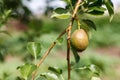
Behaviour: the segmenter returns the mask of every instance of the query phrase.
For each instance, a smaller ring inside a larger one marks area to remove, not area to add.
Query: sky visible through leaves
[[[48,6],[54,8],[60,7],[65,8],[66,4],[66,3],[60,0],[22,0],[23,4],[29,8],[31,10],[34,15],[43,14],[45,11],[47,7]],[[120,8],[120,0],[112,0],[113,4],[114,4],[115,10],[118,10],[118,5]],[[45,4],[48,2],[49,2],[49,4]]]

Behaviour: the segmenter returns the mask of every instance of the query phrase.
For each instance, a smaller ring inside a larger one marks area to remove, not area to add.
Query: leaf
[[[111,17],[110,20],[111,21],[113,17],[114,13],[113,2],[112,4],[111,0],[104,0],[104,3],[108,10],[110,17]]]
[[[96,28],[96,26],[93,21],[92,21],[88,19],[82,19],[82,22],[87,26],[94,29],[94,30],[98,30]]]
[[[87,11],[87,13],[95,15],[103,15],[106,9],[102,7],[96,6],[94,7],[89,7]]]
[[[50,67],[47,69],[57,74],[62,74],[62,69],[61,69],[57,67]]]
[[[91,80],[102,80],[98,77],[92,77]]]
[[[56,75],[52,73],[43,73],[39,75],[47,79],[48,80],[59,80],[57,76],[58,75]]]
[[[75,59],[76,63],[78,63],[80,59],[80,56],[78,54],[76,49],[71,45],[71,48]]]
[[[0,61],[4,61],[4,56],[0,51]]]
[[[75,6],[75,4],[76,4],[78,0],[71,0],[73,6]]]
[[[102,7],[90,7],[87,12],[91,12],[95,10],[96,11],[104,12],[106,9]]]
[[[88,12],[88,14],[95,15],[103,15],[105,13],[102,11],[92,10],[94,11]]]
[[[25,63],[27,64],[25,64],[22,66],[17,67],[17,69],[19,69],[23,78],[26,79],[31,75],[33,71],[37,69],[37,66],[36,65]]]
[[[66,13],[67,13],[66,9],[62,8],[56,8],[54,11],[59,14]]]
[[[55,41],[57,42],[60,46],[63,41],[63,38],[60,38]]]
[[[24,80],[24,79],[18,76],[17,76],[15,80]]]
[[[0,4],[3,4],[3,0],[0,0]]]
[[[100,6],[98,7],[102,6],[103,2],[103,0],[88,0],[89,2],[89,7],[91,7]],[[91,1],[92,1],[92,2],[91,3]]]
[[[96,65],[92,64],[87,67],[87,68],[95,74],[99,76],[100,70]]]
[[[13,10],[4,10],[2,11],[0,7],[0,12],[1,10],[0,15],[0,27],[2,27],[7,21],[12,11]]]
[[[98,1],[96,0],[87,0],[85,1],[92,2]]]
[[[43,77],[40,77],[34,80],[49,80]]]
[[[52,18],[65,19],[69,18],[71,15],[69,12],[65,13],[59,14],[55,12],[54,12],[51,17]]]
[[[27,47],[27,49],[36,59],[39,54],[40,54],[41,50],[41,44],[40,43],[32,42],[28,42]]]
[[[0,31],[0,33],[3,33],[9,36],[11,36],[11,34],[9,32],[5,31]]]
[[[0,16],[3,12],[4,8],[3,7],[4,5],[3,0],[0,0]]]
[[[0,61],[4,61],[5,60],[5,56],[6,56],[8,52],[7,51],[7,47],[6,46],[2,46],[1,44],[0,49]]]
[[[12,10],[6,10],[4,14],[5,14],[6,18],[11,14]]]

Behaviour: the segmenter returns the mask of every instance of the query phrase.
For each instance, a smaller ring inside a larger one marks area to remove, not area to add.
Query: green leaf
[[[78,63],[80,59],[80,55],[79,57],[77,50],[71,45],[71,48],[75,59],[76,63]]]
[[[93,71],[91,72],[99,76],[100,72],[100,70],[96,65],[92,64],[86,67],[91,71]]]
[[[5,31],[0,31],[0,33],[3,33],[9,36],[11,36],[11,34],[9,32]]]
[[[90,2],[94,2],[98,0],[84,0]]]
[[[36,59],[39,54],[40,54],[41,50],[41,44],[40,43],[32,42],[28,42],[27,47],[27,49]]]
[[[6,17],[6,18],[11,14],[12,10],[6,10],[4,13]]]
[[[49,80],[44,77],[41,76],[36,79],[34,80]]]
[[[54,12],[51,17],[52,18],[65,19],[69,18],[71,15],[69,12],[65,13],[59,14],[55,12]]]
[[[91,7],[100,6],[98,7],[102,6],[103,2],[103,0],[88,0],[89,2],[89,7]]]
[[[59,14],[66,13],[67,13],[67,10],[63,8],[56,8],[54,11]]]
[[[74,68],[72,69],[79,70],[84,70],[88,68],[85,66],[84,67]]]
[[[63,38],[60,38],[55,41],[57,42],[60,46],[63,41]]]
[[[22,66],[17,67],[17,69],[19,69],[23,78],[27,80],[27,78],[31,75],[33,71],[37,69],[37,66],[36,65],[25,63],[27,64],[25,64]]]
[[[89,14],[98,15],[103,15],[106,9],[107,8],[105,8],[98,6],[94,6],[92,7],[88,7],[87,13]]]
[[[0,27],[2,27],[7,21],[12,11],[13,10],[6,10],[2,11],[1,9],[0,18]]]
[[[89,14],[94,15],[103,15],[104,13],[105,12],[101,11],[94,10],[90,12],[86,12]]]
[[[3,6],[4,5],[3,0],[0,0],[0,16],[2,14],[4,9]]]
[[[57,74],[62,74],[62,69],[61,69],[57,67],[50,67],[47,69]]]
[[[113,2],[112,4],[111,0],[104,0],[104,3],[108,10],[110,17],[111,17],[110,20],[111,21],[113,17],[114,13]]]
[[[0,3],[3,4],[3,0],[0,0]]]
[[[5,57],[2,53],[1,51],[0,54],[0,61],[4,61],[4,57]]]
[[[98,77],[92,77],[91,80],[102,80]]]
[[[57,76],[58,75],[56,75],[52,73],[43,73],[39,75],[47,79],[48,80],[59,80]]]
[[[89,27],[95,29],[93,30],[97,30],[96,27],[96,26],[93,21],[92,21],[88,19],[82,19],[83,24]]]
[[[88,8],[88,11],[86,12],[90,12],[89,13],[95,10],[96,11],[104,12],[106,9],[102,7],[92,7]]]

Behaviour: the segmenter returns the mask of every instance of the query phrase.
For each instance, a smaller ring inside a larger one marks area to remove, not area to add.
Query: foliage
[[[119,46],[119,42],[118,41],[120,38],[118,34],[119,34],[119,31],[118,30],[120,29],[118,19],[119,21],[118,17],[120,16],[119,14],[115,14],[113,19],[111,23],[110,23],[107,21],[108,17],[108,16],[101,17],[97,20],[92,19],[96,22],[97,28],[99,31],[93,32],[93,34],[92,34],[91,43],[90,43],[92,47],[94,44],[94,48],[96,45],[96,47],[100,47],[115,46]],[[104,33],[104,36],[101,34]],[[95,34],[97,35],[93,35],[94,34]]]
[[[28,64],[27,63],[22,66],[18,66],[17,69],[19,69],[23,78],[26,80],[27,80],[30,75],[31,75],[33,71],[37,69],[37,66],[36,65]]]
[[[41,50],[41,44],[40,43],[30,42],[29,42],[27,46],[28,51],[29,51],[34,57],[36,61],[38,55],[40,54]]]
[[[41,58],[42,44],[42,43],[33,42],[35,37],[36,38],[40,36],[44,31],[44,30],[41,31],[39,30],[44,28],[40,27],[34,27],[35,25],[37,26],[41,26],[42,22],[38,20],[30,19],[31,15],[32,15],[30,11],[25,7],[23,5],[20,0],[11,0],[5,1],[7,0],[1,0],[0,3],[0,27],[4,26],[2,25],[7,25],[9,20],[11,20],[11,18],[13,18],[29,26],[29,30],[32,30],[30,31],[26,31],[25,34],[26,34],[23,39],[21,37],[14,41],[12,41],[15,45],[13,46],[17,47],[15,43],[22,44],[20,43],[25,44],[20,47],[25,50],[27,45],[27,49],[30,54],[34,57],[35,61],[35,63],[34,64],[28,63],[18,67],[19,71],[20,69],[21,77],[17,77],[18,80],[22,80],[23,77],[26,80],[28,80],[35,77],[36,80],[62,80],[66,80],[66,78],[64,78],[63,71],[61,68],[55,67],[48,67],[49,72],[44,72],[37,75],[38,76],[33,75],[34,73],[43,62],[46,57],[50,52],[52,48],[53,48],[55,44],[60,44],[63,42],[63,38],[60,37],[64,34],[66,33],[61,34],[53,43],[43,56],[38,63],[39,64],[36,64],[38,59],[39,59],[39,55]],[[90,19],[82,17],[79,17],[79,16],[88,14],[97,15],[103,15],[107,9],[110,16],[110,22],[113,18],[114,10],[112,1],[110,0],[83,0],[80,4],[76,4],[78,0],[63,0],[65,1],[67,5],[65,9],[59,7],[54,10],[53,11],[53,15],[52,13],[51,18],[60,19],[66,19],[65,21],[69,20],[71,17],[71,22],[69,23],[73,24],[74,20],[78,23],[77,24],[78,28],[82,28],[86,30],[88,32],[92,29],[97,30],[97,28],[94,22]],[[100,77],[100,71],[97,66],[91,63],[92,64],[87,64],[83,66],[75,67],[72,69],[76,68],[74,72],[78,73],[81,75],[83,74],[78,70],[82,71],[83,69],[83,73],[89,73],[86,75],[88,75],[86,79],[96,80],[100,80],[99,75]],[[72,47],[71,45],[68,45],[68,51],[71,46],[71,50],[72,49],[76,63],[73,64],[79,64],[80,58],[76,49]],[[7,31],[0,31],[0,32],[10,35]],[[1,60],[3,60],[4,54],[3,56],[2,50],[0,54],[2,56]],[[22,9],[25,12],[23,13],[18,10]],[[77,11],[76,6],[80,6],[79,7]],[[72,65],[69,65],[69,60],[68,62],[68,67]],[[8,40],[9,43],[11,44],[11,41]],[[6,42],[5,47],[8,46]],[[74,25],[70,25],[71,28]],[[5,76],[10,76],[6,74],[5,74]],[[67,29],[65,32],[67,33]],[[67,43],[69,40],[68,38]],[[31,42],[29,42],[28,41],[31,41],[33,41]],[[76,10],[76,11],[74,10],[75,8]],[[9,48],[11,46],[10,44]],[[29,55],[28,53],[27,57]],[[52,28],[51,31],[52,33]],[[47,41],[49,42],[48,39]],[[57,24],[56,26],[58,26]],[[67,37],[69,37],[68,35]],[[3,44],[2,42],[1,44]],[[68,57],[67,59],[69,59]],[[31,60],[30,62],[32,62]],[[14,5],[11,5],[12,4]],[[104,6],[106,7],[103,7]],[[69,69],[68,70],[69,72]]]

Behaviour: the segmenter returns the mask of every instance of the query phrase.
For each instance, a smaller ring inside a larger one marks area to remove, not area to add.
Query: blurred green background
[[[17,76],[21,76],[18,70],[16,70],[17,66],[21,65],[26,62],[28,62],[32,63],[33,62],[33,58],[28,52],[26,47],[28,42],[32,41],[36,42],[40,42],[42,45],[42,51],[39,57],[39,60],[45,52],[49,47],[51,44],[57,37],[67,26],[69,22],[69,19],[65,20],[51,19],[49,15],[45,16],[45,15],[38,19],[34,18],[30,18],[30,21],[26,23],[19,20],[13,19],[8,20],[7,25],[3,26],[0,30],[5,30],[11,34],[7,35],[3,33],[0,33],[0,80],[17,80]],[[91,30],[90,33],[90,43],[88,47],[84,52],[80,53],[79,54],[81,58],[79,63],[74,66],[78,67],[93,64],[97,65],[100,69],[101,73],[100,77],[104,80],[120,80],[120,31],[120,13],[118,12],[114,14],[113,21],[109,22],[109,15],[99,16],[86,15],[86,17],[94,21],[97,27],[97,31]],[[62,37],[65,39],[63,40],[62,44],[58,45],[55,46],[40,68],[39,73],[45,72],[49,71],[46,69],[50,66],[56,66],[62,68],[64,72],[63,73],[63,74],[66,80],[67,79],[67,75],[66,52],[66,35]],[[72,80],[89,80],[89,77],[88,72],[74,70],[76,71],[72,71]],[[71,57],[72,57],[71,61],[73,62],[74,60],[73,56],[71,51]],[[76,27],[76,25],[73,26]]]

